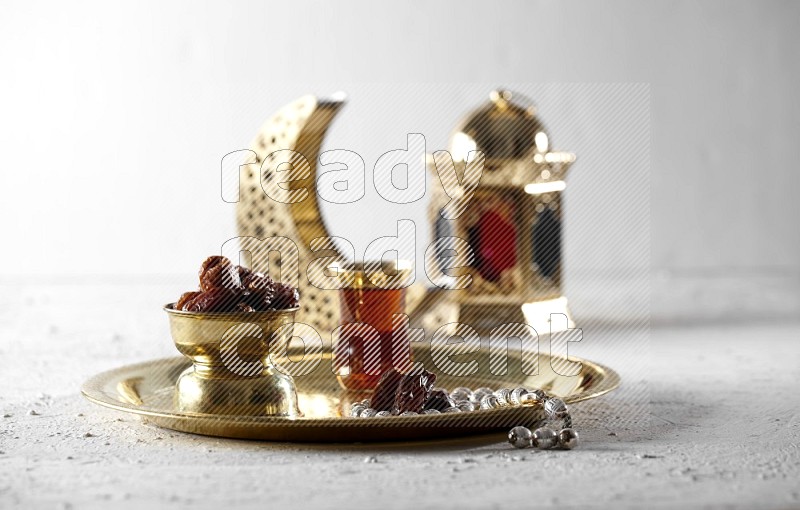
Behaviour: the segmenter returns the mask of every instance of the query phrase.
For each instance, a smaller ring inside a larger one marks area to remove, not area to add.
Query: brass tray
[[[330,353],[316,354],[322,361],[311,374],[296,378],[299,406],[305,416],[299,418],[238,416],[232,415],[223,416],[178,411],[174,403],[175,383],[180,373],[190,365],[189,360],[183,357],[161,359],[122,367],[98,374],[87,381],[82,388],[83,395],[94,403],[117,410],[141,415],[143,420],[173,430],[213,436],[278,441],[317,442],[366,442],[446,438],[507,430],[516,425],[533,425],[544,417],[540,408],[507,407],[469,412],[400,417],[368,418],[345,417],[352,402],[369,396],[347,393],[340,388],[330,368]],[[509,347],[506,375],[495,375],[489,370],[489,350],[485,347],[479,352],[454,358],[461,362],[471,359],[478,360],[478,373],[465,377],[449,376],[433,369],[437,374],[436,386],[451,389],[460,386],[475,388],[486,386],[494,389],[519,387],[541,388],[549,394],[561,397],[569,404],[599,396],[619,387],[620,377],[611,369],[591,361],[571,359],[582,363],[581,372],[575,376],[560,376],[551,367],[565,360],[540,354],[538,358],[539,375],[527,375],[522,371],[521,354]],[[429,345],[421,344],[414,348],[415,360],[423,362],[428,369],[432,368]],[[289,357],[302,355],[289,350]]]

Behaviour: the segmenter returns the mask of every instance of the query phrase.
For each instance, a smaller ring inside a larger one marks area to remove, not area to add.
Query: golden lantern
[[[562,290],[562,193],[566,186],[565,176],[576,156],[572,153],[552,151],[550,138],[529,100],[505,90],[494,90],[487,103],[471,112],[454,131],[450,139],[449,152],[459,179],[463,179],[475,150],[483,154],[483,168],[479,184],[461,213],[455,218],[443,211],[453,197],[448,195],[440,179],[434,178],[429,213],[434,239],[455,238],[465,241],[471,249],[471,260],[462,264],[473,281],[464,288],[457,288],[455,275],[444,268],[452,267],[452,250],[442,249],[429,254],[442,270],[433,281],[439,288],[432,291],[414,313],[418,323],[427,328],[453,322],[467,323],[483,335],[503,323],[528,323],[540,333],[550,332],[550,313],[565,314],[571,327],[571,320]],[[428,155],[428,167],[431,172],[437,172],[437,155]]]

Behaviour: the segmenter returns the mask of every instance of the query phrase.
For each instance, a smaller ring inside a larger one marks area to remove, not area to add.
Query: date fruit
[[[290,285],[274,281],[267,275],[253,272],[243,266],[235,266],[224,256],[212,256],[204,260],[199,271],[200,290],[183,293],[173,307],[178,310],[200,312],[248,312],[278,310],[298,307],[300,298],[298,290]]]
[[[200,287],[202,291],[207,291],[218,288],[236,289],[242,286],[239,277],[238,268],[235,268],[227,258],[219,256],[212,256],[205,260],[202,265],[199,275]]]
[[[269,308],[276,309],[296,308],[299,304],[299,291],[290,285],[278,282],[275,282],[275,291]]]
[[[456,406],[455,402],[451,399],[446,391],[442,390],[432,390],[429,397],[423,405],[423,410],[434,409],[439,411],[443,411]]]
[[[395,414],[401,414],[405,412],[412,411],[418,413],[423,410],[423,406],[430,396],[436,378],[435,374],[423,369],[419,369],[408,373],[402,377],[395,397],[394,408],[393,410]]]
[[[393,368],[383,373],[374,391],[371,401],[371,407],[378,411],[392,411],[394,404],[396,394],[402,378],[403,374]]]
[[[202,293],[199,291],[190,291],[182,294],[176,303],[175,302],[174,308],[178,310],[185,310],[185,306],[191,301]]]
[[[237,296],[235,291],[231,289],[221,288],[215,288],[202,293],[185,305],[185,310],[193,312],[218,312],[227,311],[237,306]]]

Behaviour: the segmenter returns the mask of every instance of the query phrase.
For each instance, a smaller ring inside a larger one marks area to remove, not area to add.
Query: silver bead
[[[350,416],[353,417],[359,417],[360,415],[366,408],[360,404],[355,404],[351,407],[351,411]]]
[[[563,428],[558,434],[558,443],[560,447],[566,449],[570,450],[578,446],[579,442],[579,437],[578,432],[571,428]]]
[[[523,426],[516,426],[509,431],[508,436],[508,442],[513,446],[520,449],[530,447],[533,435],[529,429]]]
[[[557,445],[558,441],[557,433],[549,428],[544,427],[536,429],[533,433],[531,443],[533,447],[540,449],[550,449]]]
[[[498,390],[493,394],[497,397],[498,403],[502,406],[507,406],[511,405],[510,397],[512,390],[509,388],[503,388]]]
[[[453,390],[449,395],[455,402],[469,401],[473,393],[471,389],[464,387],[458,387]]]
[[[482,401],[485,397],[494,393],[493,389],[486,387],[481,387],[474,391],[470,400],[474,405],[479,406]]]
[[[451,407],[444,410],[443,413],[459,413],[463,411],[458,407]],[[469,404],[468,401],[467,404]]]
[[[422,414],[429,414],[427,415],[436,414],[440,414],[442,413],[438,410],[436,409],[428,409],[422,411]]]
[[[471,402],[466,401],[468,402],[461,402],[457,404],[458,407],[461,412],[471,412],[475,410],[475,405]]]
[[[529,406],[538,405],[542,403],[547,397],[544,391],[537,389],[528,390],[528,392],[520,396],[520,404],[524,406]]]
[[[548,398],[544,403],[544,410],[548,419],[552,420],[565,418],[568,413],[568,409],[565,403],[561,399],[555,398]]]
[[[366,408],[361,412],[359,416],[362,418],[370,418],[374,416],[378,413],[378,411],[372,408]]]
[[[359,403],[362,405],[367,408],[371,407],[370,406],[370,399],[364,399]]]
[[[521,405],[520,397],[528,393],[527,389],[523,387],[516,387],[511,393],[509,399],[511,404],[517,406]]]
[[[539,396],[541,400],[545,400],[550,397],[549,396],[544,390],[537,388],[535,389],[531,389],[530,388],[529,393],[534,393]]]
[[[387,417],[391,416],[391,412],[387,411],[383,410],[385,411],[376,412],[375,417]]]
[[[480,406],[481,409],[493,409],[499,407],[500,405],[497,398],[494,394],[486,395],[481,401]]]
[[[413,411],[407,411],[402,413],[401,412],[400,416],[414,416],[418,415],[418,413]]]

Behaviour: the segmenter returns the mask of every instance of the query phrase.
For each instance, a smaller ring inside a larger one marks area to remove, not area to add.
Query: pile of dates
[[[232,264],[230,260],[222,256],[210,256],[202,263],[199,273],[200,290],[183,293],[173,307],[177,310],[196,312],[249,312],[283,310],[297,307],[299,303],[299,293],[297,289],[287,284],[274,281],[267,275],[251,271],[244,267]]]
[[[383,374],[375,390],[371,402],[355,405],[351,411],[352,415],[365,417],[372,416],[408,415],[447,412],[457,406],[445,390],[434,388],[436,374],[423,369],[413,370],[404,374],[392,368]]]

